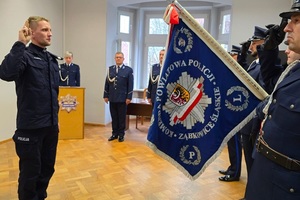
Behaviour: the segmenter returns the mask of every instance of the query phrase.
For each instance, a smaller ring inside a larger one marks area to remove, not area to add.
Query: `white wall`
[[[250,0],[252,1],[246,0],[233,0],[232,11],[232,24],[231,45],[237,45],[242,42],[253,36],[254,30],[254,26],[259,26],[265,28],[265,25],[272,24],[279,24],[282,18],[278,16],[281,12],[289,10],[291,7],[291,0]],[[286,47],[284,44],[280,45],[280,49],[285,51]]]
[[[53,34],[52,41],[52,45],[48,48],[51,53],[58,54],[62,52],[62,35],[63,37],[62,28],[62,0],[29,0],[19,0],[0,0],[0,24],[1,28],[0,47],[0,61],[1,63],[4,57],[10,50],[13,44],[18,38],[18,31],[22,27],[29,16],[38,15],[48,18],[51,24]],[[0,101],[0,141],[11,138],[15,130],[16,124],[16,103],[15,86],[14,82],[5,82],[1,80],[0,85],[1,96]]]
[[[86,1],[78,0],[65,0],[65,38],[64,42],[65,44],[64,49],[74,52],[74,63],[79,64],[81,73],[81,86],[86,88],[85,91],[85,123],[102,124],[106,124],[108,116],[105,111],[106,107],[102,99],[106,68],[106,48],[107,44],[106,40],[107,36],[106,31],[107,24],[106,20],[107,16],[107,5],[106,1],[100,0],[90,0]],[[110,25],[115,26],[115,20]]]

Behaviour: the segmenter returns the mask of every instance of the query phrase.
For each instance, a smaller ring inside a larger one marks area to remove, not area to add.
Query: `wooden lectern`
[[[84,102],[85,88],[79,87],[64,87],[60,86],[59,89],[59,96],[58,98],[60,107],[59,110],[59,139],[83,139],[84,137]]]

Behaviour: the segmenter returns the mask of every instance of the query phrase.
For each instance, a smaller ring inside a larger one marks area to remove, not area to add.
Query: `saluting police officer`
[[[300,121],[300,89],[300,63],[298,59],[289,65],[280,76],[270,97],[259,106],[257,110],[258,115],[264,118],[261,129],[256,148],[257,151],[248,181],[246,191],[246,200],[300,200],[300,133],[299,123]],[[300,54],[300,1],[296,0],[293,4],[291,10],[280,14],[281,17],[290,19],[284,30],[287,34],[287,40],[289,49]]]
[[[19,158],[18,200],[44,200],[47,196],[47,189],[51,178],[55,171],[54,166],[55,166],[56,152],[58,140],[58,115],[59,107],[58,103],[59,81],[58,66],[57,57],[47,51],[46,47],[51,45],[52,32],[49,20],[43,17],[37,16],[30,16],[19,32],[19,37],[17,42],[15,42],[9,54],[6,55],[0,66],[0,78],[6,81],[14,81],[17,95],[17,129],[13,137],[15,144],[16,152]]]
[[[251,43],[249,49],[251,51],[251,55],[256,59],[249,65],[247,71],[249,74],[256,82],[260,84],[262,88],[265,88],[265,85],[263,79],[261,75],[261,66],[259,60],[257,49],[258,46],[264,43],[266,37],[267,29],[262,28],[257,26],[255,26],[253,36],[250,38],[249,42]],[[260,120],[256,117],[255,117],[243,127],[240,131],[242,135],[242,141],[244,152],[244,154],[247,170],[248,177],[251,170],[252,165],[253,161],[252,154],[254,147],[254,142],[256,138],[259,131],[260,125]]]
[[[106,103],[110,102],[109,103],[112,120],[112,136],[107,140],[110,141],[117,139],[119,142],[123,142],[125,133],[126,115],[127,105],[131,102],[133,91],[133,72],[132,68],[123,64],[124,58],[124,54],[121,52],[117,52],[115,55],[115,65],[109,67],[105,83],[103,98]]]

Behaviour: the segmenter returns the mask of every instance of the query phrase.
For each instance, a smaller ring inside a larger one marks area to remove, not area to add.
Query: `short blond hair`
[[[64,55],[64,57],[73,57],[73,53],[69,51],[66,51]]]
[[[29,27],[33,29],[36,28],[38,22],[43,21],[49,22],[49,20],[43,17],[39,16],[31,16],[27,19],[28,25]]]

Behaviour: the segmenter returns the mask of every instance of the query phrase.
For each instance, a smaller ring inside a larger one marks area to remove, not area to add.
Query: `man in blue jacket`
[[[20,200],[41,200],[47,197],[46,191],[50,180],[54,172],[56,153],[58,138],[58,98],[59,78],[57,57],[47,51],[46,47],[50,45],[52,36],[51,27],[49,21],[42,17],[35,16],[29,18],[19,32],[19,38],[2,62],[0,69],[0,78],[6,81],[14,81],[16,86],[17,102],[17,128],[13,137],[15,144],[16,152],[19,158],[19,175],[18,196]],[[26,46],[31,39],[31,43],[26,48]]]
[[[117,139],[120,143],[124,141],[125,130],[126,124],[126,117],[127,105],[131,102],[133,91],[133,71],[130,67],[123,64],[124,58],[124,54],[121,52],[117,52],[115,55],[115,60],[116,64],[109,67],[105,83],[103,97],[105,102],[107,103],[109,102],[111,116],[112,118],[112,136],[107,140],[110,141]]]
[[[300,89],[300,63],[297,59],[289,65],[280,75],[274,89],[269,98],[264,101],[257,109],[258,116],[264,119],[257,143],[255,157],[246,188],[246,200],[296,200],[300,199],[300,134],[299,124],[300,118]],[[287,34],[287,40],[289,49],[299,54],[300,50],[300,1],[296,0],[293,4],[291,10],[280,14],[281,17],[290,19],[284,30]],[[277,78],[274,74],[273,77]]]

